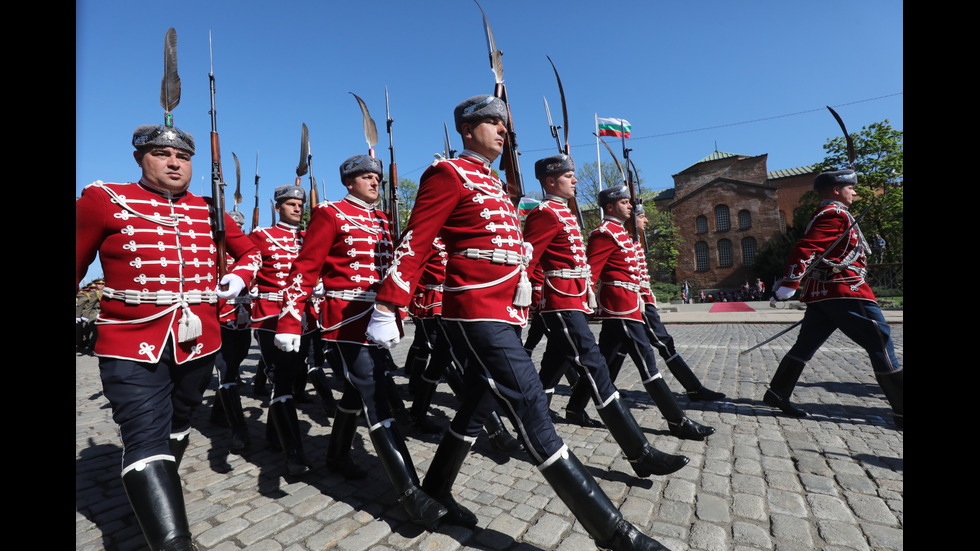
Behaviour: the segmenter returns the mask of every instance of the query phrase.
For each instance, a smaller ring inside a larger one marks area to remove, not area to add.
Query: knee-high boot
[[[326,464],[328,469],[337,473],[347,479],[362,479],[367,475],[366,471],[350,458],[350,454],[357,428],[358,418],[357,413],[338,409],[334,420],[326,457]]]
[[[783,357],[771,381],[763,399],[765,404],[779,409],[789,416],[800,418],[808,416],[806,412],[792,404],[790,398],[805,366],[805,362],[787,355]]]
[[[246,449],[250,442],[250,440],[242,406],[240,396],[237,389],[237,385],[219,386],[217,392],[219,400],[215,401],[221,403],[225,415],[229,426],[232,432],[232,438],[230,449],[236,453]]]
[[[420,376],[417,381],[414,388],[414,397],[409,414],[413,425],[425,433],[436,434],[441,432],[443,429],[433,422],[429,420],[427,414],[435,392],[437,388],[437,384],[426,380]]]
[[[662,551],[666,549],[657,542],[640,532],[626,520],[582,464],[570,450],[564,449],[556,459],[540,469],[543,476],[596,543],[597,548],[617,551],[652,550]]]
[[[499,451],[506,454],[510,454],[525,450],[523,444],[509,433],[499,415],[496,411],[492,411],[484,426],[489,435],[492,446]]]
[[[412,521],[430,530],[434,530],[439,525],[441,518],[447,514],[447,509],[441,505],[421,489],[414,465],[401,437],[390,423],[386,422],[370,431],[370,438],[384,469],[398,496],[398,500]]]
[[[276,431],[280,445],[286,459],[286,466],[288,474],[295,476],[302,475],[310,472],[311,468],[305,457],[295,403],[290,399],[272,402],[269,407],[269,414],[270,420]]]
[[[193,545],[176,463],[166,460],[148,462],[143,469],[131,469],[122,476],[123,486],[151,551],[174,550],[193,550],[197,548]]]
[[[646,390],[666,419],[671,434],[679,438],[694,440],[702,440],[715,432],[714,428],[693,421],[685,415],[663,378],[659,376],[651,380],[643,383]]]
[[[591,418],[587,413],[586,408],[591,399],[586,383],[582,380],[581,384],[577,384],[573,387],[572,392],[566,407],[566,419],[570,422],[583,427],[596,428],[602,427],[602,423]]]
[[[337,413],[337,403],[333,396],[326,374],[321,368],[313,368],[308,373],[309,379],[317,394],[320,398],[323,405],[325,414],[329,417],[334,417]]]
[[[475,514],[457,502],[452,495],[452,489],[462,464],[473,443],[461,438],[450,431],[445,435],[440,443],[422,484],[422,489],[434,499],[444,506],[448,511],[441,521],[450,524],[471,527],[476,527],[478,519]]]
[[[725,397],[725,394],[707,389],[703,385],[683,358],[680,355],[676,354],[669,359],[665,361],[667,367],[680,384],[686,389],[688,398],[692,401],[715,401],[720,400]]]
[[[189,430],[179,434],[171,434],[168,442],[171,453],[175,459],[175,465],[179,467],[185,452],[189,444]]]
[[[655,449],[650,445],[632,414],[619,397],[614,397],[609,403],[597,410],[600,417],[605,423],[610,433],[619,445],[638,476],[643,477],[651,475],[664,475],[673,473],[688,464],[689,460],[686,456],[668,454]]]
[[[894,419],[899,428],[904,428],[903,403],[903,391],[904,381],[903,370],[891,372],[876,372],[875,376],[893,410]]]

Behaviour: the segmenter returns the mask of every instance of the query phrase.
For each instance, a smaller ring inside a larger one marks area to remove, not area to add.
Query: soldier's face
[[[557,176],[549,176],[547,181],[548,183],[548,192],[563,198],[568,199],[575,196],[577,179],[573,171],[568,171]]]
[[[837,188],[839,190],[837,194],[840,202],[849,207],[854,201],[860,199],[860,198],[857,194],[853,185],[848,185]]]
[[[346,185],[350,194],[359,199],[368,203],[373,203],[378,200],[380,192],[380,176],[372,172],[365,172],[353,177],[348,178]]]
[[[138,150],[134,152],[134,158],[142,169],[142,179],[145,184],[158,191],[170,194],[174,194],[186,191],[189,185],[192,175],[191,153],[172,147],[154,147],[146,150]]]
[[[632,206],[628,197],[626,197],[608,205],[608,213],[619,219],[624,220],[630,217],[632,210]]]
[[[500,118],[487,118],[475,123],[466,123],[462,124],[464,147],[480,154],[492,161],[499,157],[503,149],[507,129]]]
[[[304,202],[299,199],[293,198],[282,202],[279,206],[278,211],[279,211],[280,221],[292,225],[298,225],[302,219]]]
[[[636,224],[639,231],[642,232],[644,231],[647,225],[647,218],[645,214],[638,214],[636,218]]]

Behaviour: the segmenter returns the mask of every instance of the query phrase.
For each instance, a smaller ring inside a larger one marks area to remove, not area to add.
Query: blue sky
[[[212,40],[217,128],[227,189],[226,209],[233,209],[234,151],[241,162],[243,203],[237,208],[250,214],[255,202],[254,178],[258,161],[260,224],[270,224],[269,200],[275,187],[295,181],[302,123],[309,127],[313,175],[321,185],[321,199],[343,197],[337,166],[349,156],[367,152],[360,111],[350,91],[364,99],[379,129],[378,156],[389,165],[384,92],[388,88],[399,177],[417,180],[443,146],[443,122],[449,125],[453,148],[462,149],[458,134],[453,133],[452,108],[464,98],[494,91],[480,9],[472,0],[282,1],[172,1],[164,3],[81,0],[76,2],[76,197],[92,180],[131,181],[140,177],[129,145],[134,127],[164,120],[159,97],[165,31],[172,26],[177,30],[182,99],[173,112],[176,126],[196,136],[197,150],[192,192],[209,195],[210,146],[209,31]],[[546,97],[557,125],[562,120],[558,87],[547,55],[555,62],[565,90],[573,155],[580,164],[597,160],[593,116],[626,118],[632,125],[631,158],[643,174],[645,190],[672,187],[671,177],[715,150],[746,155],[768,154],[769,171],[803,166],[824,158],[822,145],[841,132],[825,105],[836,108],[852,133],[887,118],[895,129],[903,130],[903,2],[884,0],[802,2],[709,0],[681,2],[630,0],[615,2],[531,0],[483,0],[482,4],[500,51],[526,180],[533,182],[533,161],[557,151],[543,110]]]

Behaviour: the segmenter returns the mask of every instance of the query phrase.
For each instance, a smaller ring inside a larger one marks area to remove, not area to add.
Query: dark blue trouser
[[[343,383],[343,395],[337,406],[342,410],[349,412],[364,411],[369,430],[379,423],[392,418],[388,400],[388,383],[386,373],[386,360],[383,356],[384,350],[375,345],[367,345],[339,342],[326,343],[327,361]]]
[[[461,405],[450,426],[451,430],[460,436],[475,438],[479,436],[490,413],[496,408],[508,416],[535,465],[540,465],[563,448],[564,444],[555,429],[549,414],[547,400],[540,378],[521,341],[521,327],[502,322],[486,321],[466,322],[443,320],[455,354],[463,363],[464,395],[460,396]]]
[[[848,337],[867,351],[875,373],[888,373],[898,371],[902,369],[895,353],[889,327],[878,305],[869,301],[854,299],[831,299],[812,303],[808,303],[796,342],[787,355],[803,362],[808,362],[835,330],[839,329]]]
[[[609,365],[621,350],[627,353],[639,370],[642,383],[647,383],[656,378],[662,376],[656,366],[656,355],[643,322],[629,319],[603,319],[598,344],[601,354]]]
[[[215,367],[218,373],[219,384],[234,384],[238,382],[240,366],[247,356],[252,342],[251,329],[238,330],[221,327],[221,334],[222,342],[221,347],[215,359]]]
[[[306,373],[306,363],[309,347],[312,339],[320,337],[315,333],[307,333],[301,337],[300,349],[296,352],[285,352],[279,349],[274,343],[275,333],[269,330],[257,330],[256,334],[261,354],[266,366],[266,373],[273,386],[270,401],[292,396],[296,380],[302,375]]]
[[[581,377],[578,384],[586,381],[593,401],[601,406],[617,391],[610,379],[608,368],[592,333],[585,313],[580,311],[556,311],[539,313],[544,322],[549,336],[545,352],[541,362],[540,378],[545,389],[553,389],[568,367],[576,369]]]
[[[202,380],[211,374],[215,359],[213,354],[178,365],[174,363],[173,344],[168,340],[158,363],[152,363],[105,357],[99,359],[100,376],[103,384],[103,391],[113,409],[113,420],[118,424],[123,446],[123,469],[137,462],[156,456],[170,456],[169,435],[189,431],[192,412],[202,401]]]

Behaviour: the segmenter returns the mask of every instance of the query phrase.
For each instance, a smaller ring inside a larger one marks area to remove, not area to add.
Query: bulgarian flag
[[[538,206],[540,202],[532,198],[527,197],[523,197],[520,201],[518,206],[519,216],[523,218],[527,216],[534,208]]]
[[[630,138],[631,127],[629,122],[624,119],[614,118],[597,118],[598,136],[608,136]]]

